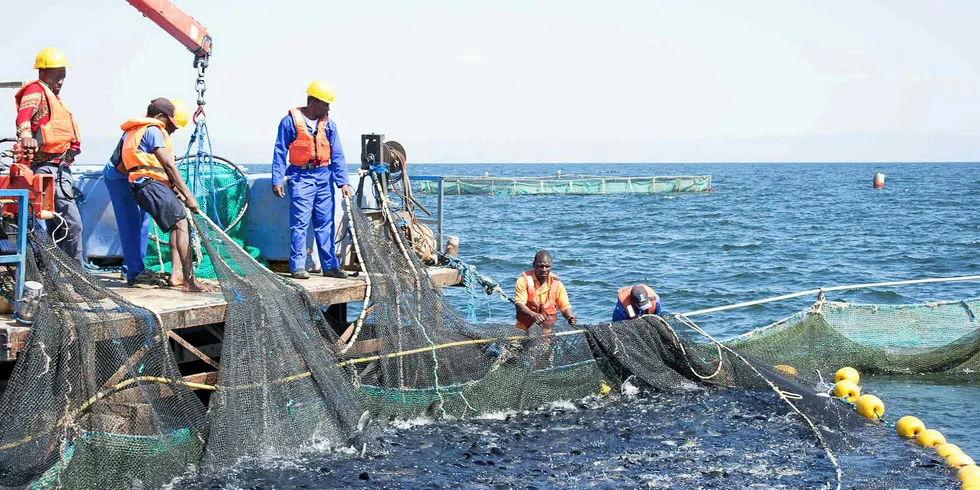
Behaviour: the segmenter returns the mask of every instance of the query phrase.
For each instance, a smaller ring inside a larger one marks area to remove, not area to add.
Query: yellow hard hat
[[[40,69],[61,68],[69,66],[66,56],[59,50],[54,48],[45,48],[40,51],[36,57],[34,69]]]
[[[309,86],[306,92],[309,95],[329,104],[333,103],[335,96],[334,91],[330,85],[321,80],[314,80]]]
[[[181,101],[177,99],[170,99],[174,107],[174,115],[171,120],[177,128],[184,128],[188,122],[190,113],[186,105]]]

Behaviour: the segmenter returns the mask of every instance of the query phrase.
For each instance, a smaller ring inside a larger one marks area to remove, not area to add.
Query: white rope
[[[703,380],[708,380],[713,378],[721,372],[724,360],[720,343],[716,342],[713,342],[717,350],[718,361],[718,365],[715,371],[710,375],[706,376],[702,375],[696,371],[687,356],[687,354],[679,337],[672,327],[666,321],[660,320],[671,332],[674,336],[681,351],[684,356],[688,361],[688,366],[692,373]],[[677,317],[682,323],[696,331],[701,329],[697,325],[693,324],[690,320],[683,317]]]
[[[834,291],[889,286],[930,283],[967,281],[980,280],[980,275],[973,276],[965,276],[946,278],[937,278],[862,284],[839,286],[820,288],[779,296],[718,307],[677,314],[686,317],[722,311],[789,299],[804,296]]]
[[[56,246],[62,241],[68,238],[70,232],[67,220],[59,213],[54,212],[53,215],[61,220],[51,233],[52,240],[53,240]],[[64,235],[59,239],[54,238],[55,236],[55,232],[59,230],[63,225],[65,229]]]
[[[353,210],[350,197],[344,196],[344,202],[347,207],[348,228],[350,229],[354,251],[357,256],[361,273],[365,276],[366,288],[365,297],[362,303],[362,309],[360,314],[356,320],[351,325],[355,328],[347,344],[339,351],[342,355],[350,350],[356,342],[363,325],[363,322],[367,314],[371,296],[372,288],[371,280],[366,268],[365,259],[360,250],[359,241],[353,220]]]

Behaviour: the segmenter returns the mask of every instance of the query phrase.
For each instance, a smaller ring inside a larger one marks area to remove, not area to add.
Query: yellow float
[[[838,398],[842,398],[851,403],[855,403],[861,395],[859,386],[849,380],[845,379],[837,382],[834,386],[834,395]]]
[[[602,381],[600,385],[600,395],[604,396],[608,395],[611,391],[612,390],[611,386],[604,381]]]
[[[947,443],[936,447],[936,452],[940,457],[947,458],[952,455],[958,453],[962,454],[962,451],[956,444]]]
[[[945,458],[948,465],[955,468],[966,467],[966,466],[975,465],[975,463],[973,459],[960,451],[960,452],[951,454]]]
[[[969,478],[976,480],[980,480],[980,468],[977,467],[977,465],[969,466],[969,465],[961,468],[956,474],[957,477],[959,477],[960,481],[965,481]]]
[[[798,371],[795,367],[788,365],[775,365],[773,367],[776,372],[791,379],[795,379],[798,375]]]
[[[860,415],[873,420],[877,420],[884,415],[885,409],[883,402],[877,397],[873,395],[867,394],[859,396],[856,402],[856,410]]]
[[[916,438],[922,431],[926,430],[924,423],[919,419],[913,416],[904,416],[897,421],[896,426],[896,431],[901,437],[910,438]]]
[[[860,376],[857,370],[853,368],[849,367],[845,367],[838,370],[835,374],[834,379],[835,383],[845,379],[850,381],[857,385],[860,381]]]
[[[958,477],[961,482],[964,482],[968,479],[980,480],[980,467],[973,465],[968,465],[960,468],[957,474]]]
[[[939,431],[932,429],[928,429],[923,431],[917,436],[916,441],[917,444],[924,447],[937,447],[946,443],[944,436]]]

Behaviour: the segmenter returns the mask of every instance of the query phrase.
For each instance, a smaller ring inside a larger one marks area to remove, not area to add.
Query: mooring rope
[[[953,282],[980,280],[980,275],[964,276],[946,278],[937,278],[899,281],[859,284],[819,288],[790,294],[757,300],[718,307],[711,308],[678,314],[687,317],[751,306],[789,299],[810,295],[843,290],[903,285],[930,283]]]

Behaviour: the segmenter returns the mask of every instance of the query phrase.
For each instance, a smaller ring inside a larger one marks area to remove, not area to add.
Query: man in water
[[[631,287],[629,286],[619,289],[617,303],[614,309],[612,317],[613,322],[637,318],[642,315],[653,314],[659,315],[661,312],[661,303],[658,296],[653,289],[644,284],[639,284]]]
[[[527,333],[532,325],[538,325],[541,329],[543,334],[550,334],[559,312],[563,315],[570,325],[575,326],[577,319],[573,311],[564,286],[558,276],[551,273],[552,259],[550,253],[545,250],[541,250],[534,256],[533,269],[526,271],[517,279],[515,287],[514,300],[517,321],[516,328]]]

